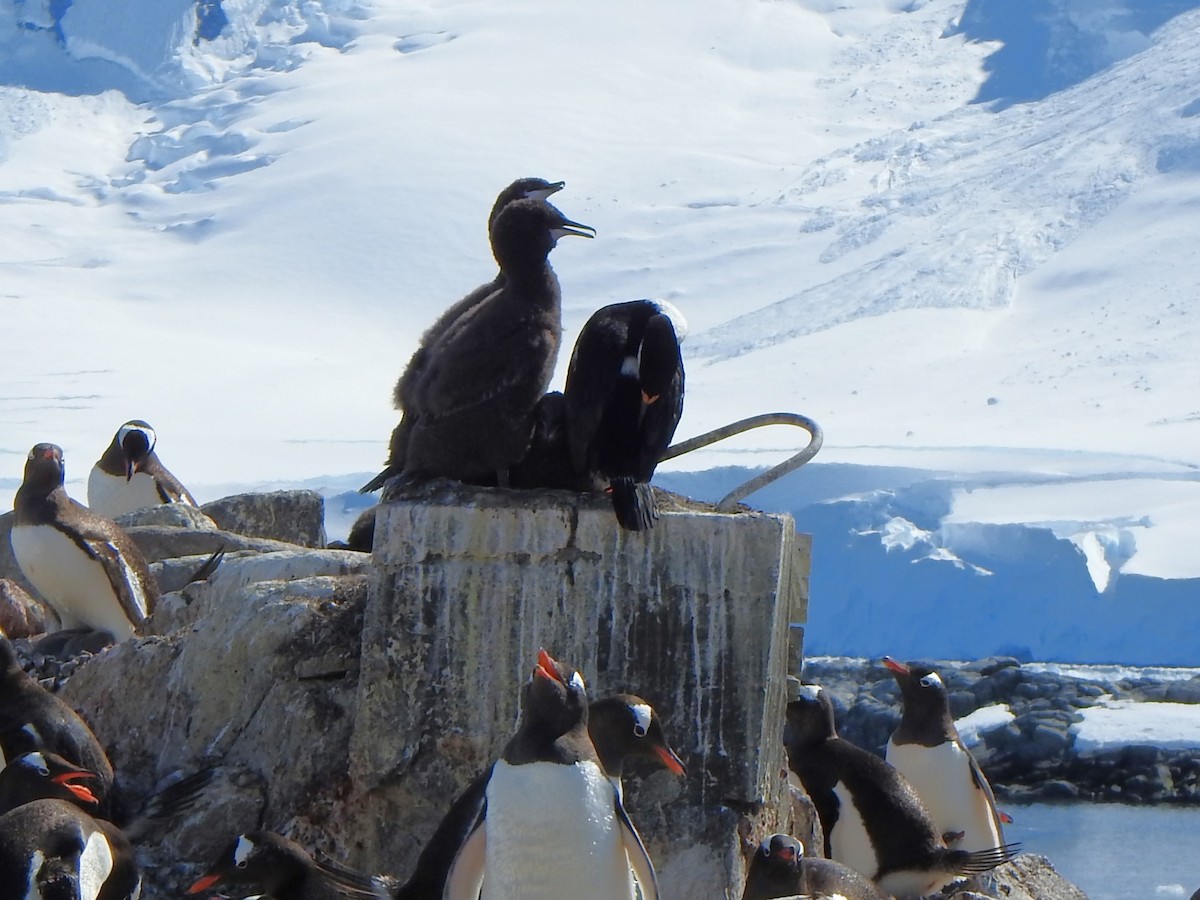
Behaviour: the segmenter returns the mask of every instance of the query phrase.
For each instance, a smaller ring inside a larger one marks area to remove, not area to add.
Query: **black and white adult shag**
[[[670,443],[682,413],[684,393],[684,370],[679,344],[687,330],[682,314],[666,301],[639,300],[605,306],[592,315],[582,329],[571,358],[564,390],[568,441],[573,469],[591,476],[610,491],[618,524],[636,532],[651,527],[657,515],[649,482],[662,455]]]

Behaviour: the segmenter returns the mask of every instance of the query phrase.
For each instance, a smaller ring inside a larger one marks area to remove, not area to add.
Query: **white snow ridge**
[[[1191,663],[1200,634],[1200,560],[1192,550],[1200,508],[1200,375],[1195,226],[1200,196],[1200,2],[941,0],[612,2],[596,7],[532,2],[410,4],[386,0],[0,0],[0,287],[6,351],[0,358],[0,503],[12,500],[29,446],[48,439],[65,447],[73,492],[119,423],[137,417],[153,423],[173,468],[204,500],[236,488],[309,484],[336,498],[380,469],[395,419],[390,390],[425,327],[449,304],[494,274],[484,222],[497,191],[523,174],[567,181],[555,203],[599,237],[557,248],[552,259],[565,296],[560,381],[578,328],[599,305],[641,297],[669,299],[691,322],[682,439],[752,413],[794,409],[820,421],[827,438],[818,461],[751,499],[766,508],[792,511],[816,537],[808,643],[813,652],[961,657],[999,652],[1072,661]],[[719,469],[780,461],[792,438],[770,428],[665,465],[659,483],[705,494],[736,475]],[[331,532],[344,529],[354,510],[331,502]]]

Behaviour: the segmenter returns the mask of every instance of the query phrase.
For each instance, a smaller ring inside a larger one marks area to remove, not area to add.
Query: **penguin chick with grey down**
[[[493,226],[493,243],[503,276],[500,286],[451,325],[429,349],[428,363],[413,389],[416,412],[404,452],[404,475],[412,480],[445,477],[469,483],[507,485],[508,470],[522,459],[530,444],[534,423],[534,410],[552,375],[561,336],[561,297],[558,281],[546,257],[563,235],[593,237],[593,229],[570,220],[547,202],[524,198],[505,205]]]
[[[389,455],[385,469],[359,490],[363,493],[369,493],[379,489],[390,478],[404,471],[408,443],[412,428],[421,415],[420,397],[418,387],[425,375],[431,356],[432,349],[447,330],[502,286],[504,274],[502,269],[492,280],[474,289],[443,312],[421,337],[419,345],[396,384],[393,395],[394,408],[402,411],[402,419],[394,430],[389,445]],[[515,180],[498,195],[490,212],[487,223],[489,239],[495,252],[493,227],[500,212],[511,202],[522,199],[544,200],[564,187],[563,181],[552,183],[540,178],[528,177]]]

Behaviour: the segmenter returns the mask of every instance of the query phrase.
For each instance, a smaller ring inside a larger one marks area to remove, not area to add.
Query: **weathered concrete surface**
[[[557,492],[476,491],[444,486],[379,507],[374,555],[377,568],[365,618],[356,728],[351,748],[351,773],[363,795],[367,856],[395,861],[395,869],[406,872],[453,796],[500,753],[518,718],[518,694],[540,646],[581,670],[594,697],[628,689],[656,705],[672,743],[690,768],[685,782],[660,772],[629,786],[630,809],[660,872],[664,898],[740,895],[743,870],[741,841],[789,827],[781,740],[792,594],[798,583],[792,519],[761,514],[665,513],[651,532],[636,534],[617,529],[607,500]],[[742,812],[755,814],[753,825],[738,830]]]

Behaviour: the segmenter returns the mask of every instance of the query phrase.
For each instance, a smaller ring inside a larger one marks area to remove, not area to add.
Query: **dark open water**
[[[1112,804],[1020,805],[1000,803],[1015,821],[1005,829],[1005,839],[1022,841],[1024,851],[1046,855],[1062,875],[1085,891],[1091,900],[1165,900],[1172,897],[1187,900],[1200,888],[1200,808],[1140,807]]]

